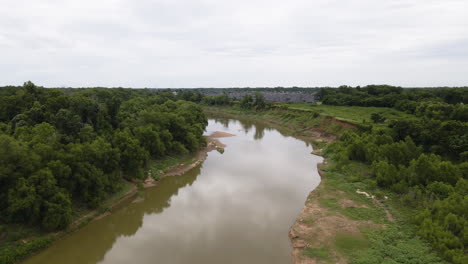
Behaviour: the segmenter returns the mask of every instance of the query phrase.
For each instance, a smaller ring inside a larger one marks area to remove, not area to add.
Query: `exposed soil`
[[[392,222],[394,222],[394,219],[392,215],[385,207],[375,196],[371,195],[366,192],[360,191],[359,189],[355,191],[357,192],[356,193],[362,194],[366,196],[368,198],[372,199],[374,203],[375,204],[380,207],[385,211],[387,219]],[[387,199],[387,197],[385,197],[383,198]]]
[[[374,198],[373,200],[376,205],[384,209],[384,210],[386,214],[387,219],[391,222],[394,222],[395,220],[391,213],[388,211],[380,201]]]
[[[338,137],[320,128],[307,128],[302,130],[295,132],[295,136],[301,139],[312,139],[316,141],[324,141],[328,143],[330,143],[337,140],[339,138]]]
[[[357,208],[369,208],[369,206],[363,204],[359,204],[356,202],[352,200],[348,199],[342,199],[338,201],[338,203],[341,207],[346,208],[354,207]]]
[[[343,127],[351,129],[355,129],[358,127],[355,124],[349,123],[345,121],[339,120],[333,117],[326,117],[325,119],[326,121],[335,123]]]

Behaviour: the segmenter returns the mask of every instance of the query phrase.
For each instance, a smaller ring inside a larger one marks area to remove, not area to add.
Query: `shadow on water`
[[[224,128],[229,128],[229,123],[234,121],[238,121],[241,125],[245,134],[249,133],[253,129],[255,129],[253,136],[254,140],[261,140],[264,136],[266,131],[271,131],[275,130],[279,132],[282,136],[287,137],[291,136],[290,134],[286,133],[280,129],[274,128],[266,123],[257,120],[253,120],[248,118],[236,117],[236,119],[229,118],[222,114],[214,114],[210,113],[209,118],[213,120],[217,123],[222,124]],[[310,146],[309,142],[305,141],[307,147]]]
[[[171,198],[178,195],[179,189],[192,185],[200,174],[202,165],[200,165],[184,175],[175,177],[168,177],[161,179],[157,186],[147,189],[143,192],[143,196],[122,204],[118,206],[116,210],[102,219],[92,222],[78,231],[58,241],[45,251],[24,262],[24,264],[35,263],[66,263],[70,264],[79,263],[98,263],[103,260],[106,253],[111,249],[118,238],[124,236],[128,237],[133,235],[143,226],[143,219],[146,214],[160,214],[171,205]],[[54,254],[60,250],[63,254]]]

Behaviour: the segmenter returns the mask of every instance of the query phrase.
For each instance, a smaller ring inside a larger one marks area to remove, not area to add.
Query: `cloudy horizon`
[[[2,7],[0,11],[0,85],[19,85],[28,80],[45,87],[141,87],[162,88],[195,87],[262,87],[291,86],[314,87],[348,85],[387,84],[407,87],[468,86],[468,1],[458,0],[435,1],[431,0],[387,1],[364,0],[328,1],[293,0],[289,1],[270,0],[230,1],[198,0],[188,1],[152,0],[106,0],[98,1],[18,0],[14,1],[0,0]]]

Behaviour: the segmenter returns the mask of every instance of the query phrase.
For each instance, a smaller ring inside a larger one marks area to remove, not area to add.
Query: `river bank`
[[[59,237],[61,235],[75,231],[79,228],[88,223],[102,218],[111,213],[113,209],[125,202],[135,197],[138,193],[139,189],[157,186],[160,178],[171,176],[179,176],[191,170],[201,164],[206,158],[209,152],[218,149],[223,149],[227,146],[220,142],[219,138],[235,136],[235,135],[222,132],[217,132],[205,137],[207,143],[205,147],[202,147],[194,156],[197,158],[189,161],[182,159],[174,165],[163,169],[157,180],[152,177],[150,172],[148,172],[148,177],[142,182],[128,182],[131,186],[127,191],[115,195],[104,202],[100,209],[93,210],[72,223],[69,228],[65,231],[53,233],[53,236]]]
[[[227,145],[224,153],[211,152],[202,166],[197,167],[181,176],[160,178],[156,188],[147,188],[139,193],[137,198],[123,205],[104,218],[92,222],[26,261],[25,264],[95,263],[112,264],[133,262],[140,263],[153,263],[155,255],[160,263],[220,263],[227,261],[234,263],[260,263],[279,264],[290,263],[290,242],[285,232],[302,208],[310,187],[318,185],[319,177],[315,164],[322,160],[319,156],[310,155],[311,148],[306,146],[303,141],[285,135],[258,122],[245,122],[241,120],[208,119],[207,134],[217,131],[223,131],[237,136],[220,140]]]
[[[163,171],[157,179],[151,178],[141,182],[130,182],[126,181],[122,183],[121,190],[102,202],[98,209],[90,210],[83,210],[79,211],[75,218],[66,230],[55,232],[46,233],[35,229],[21,226],[15,227],[18,229],[17,233],[23,234],[17,243],[12,244],[2,249],[6,252],[0,256],[0,263],[17,263],[35,254],[48,247],[55,241],[59,240],[65,236],[76,231],[85,226],[89,223],[100,219],[112,213],[112,211],[136,197],[141,189],[155,186],[158,184],[158,180],[164,177],[181,175],[193,169],[201,164],[206,158],[209,152],[214,150],[223,151],[226,145],[220,142],[219,138],[235,136],[231,134],[221,132],[217,132],[205,137],[207,143],[206,146],[201,148],[197,153],[193,155],[194,159],[189,159],[182,157],[174,157],[175,164],[167,167],[161,167]]]
[[[319,165],[319,173],[321,177],[320,185],[314,190],[310,192],[301,211],[289,231],[292,248],[291,254],[293,263],[309,264],[318,263],[376,263],[383,259],[405,259],[418,261],[423,258],[434,261],[429,263],[441,263],[424,241],[417,237],[415,229],[410,220],[413,211],[402,204],[396,195],[375,188],[371,181],[366,180],[366,175],[370,175],[371,171],[369,166],[363,163],[351,162],[344,166],[335,161],[341,153],[338,149],[326,148],[346,131],[358,129],[358,126],[348,123],[335,122],[333,117],[321,116],[313,116],[305,112],[297,112],[284,109],[277,109],[261,112],[247,111],[233,107],[205,107],[205,111],[208,115],[238,119],[245,118],[264,122],[287,134],[313,144],[314,148],[313,154],[319,155],[324,157],[323,163]],[[422,257],[418,250],[427,255]],[[390,253],[387,248],[393,248]]]
[[[189,171],[202,163],[206,158],[209,152],[214,150],[223,151],[226,145],[220,142],[219,138],[230,137],[235,136],[235,135],[223,132],[216,131],[210,135],[205,137],[206,139],[207,145],[199,150],[194,156],[194,157],[189,160],[177,162],[175,165],[153,172],[149,169],[147,178],[144,180],[143,184],[144,188],[156,186],[160,178],[171,176],[179,176]],[[152,176],[157,172],[157,177]]]

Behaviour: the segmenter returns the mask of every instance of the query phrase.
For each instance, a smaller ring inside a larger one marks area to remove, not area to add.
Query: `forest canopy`
[[[26,82],[22,87],[0,87],[0,221],[6,223],[18,223],[39,226],[47,230],[53,230],[65,228],[70,224],[75,208],[82,207],[96,208],[105,198],[118,190],[124,180],[144,179],[144,169],[149,159],[157,159],[170,155],[193,152],[206,143],[202,135],[207,124],[207,119],[199,106],[195,103],[182,100],[182,95],[165,90],[158,91],[143,89],[104,88],[76,89],[48,89]]]

